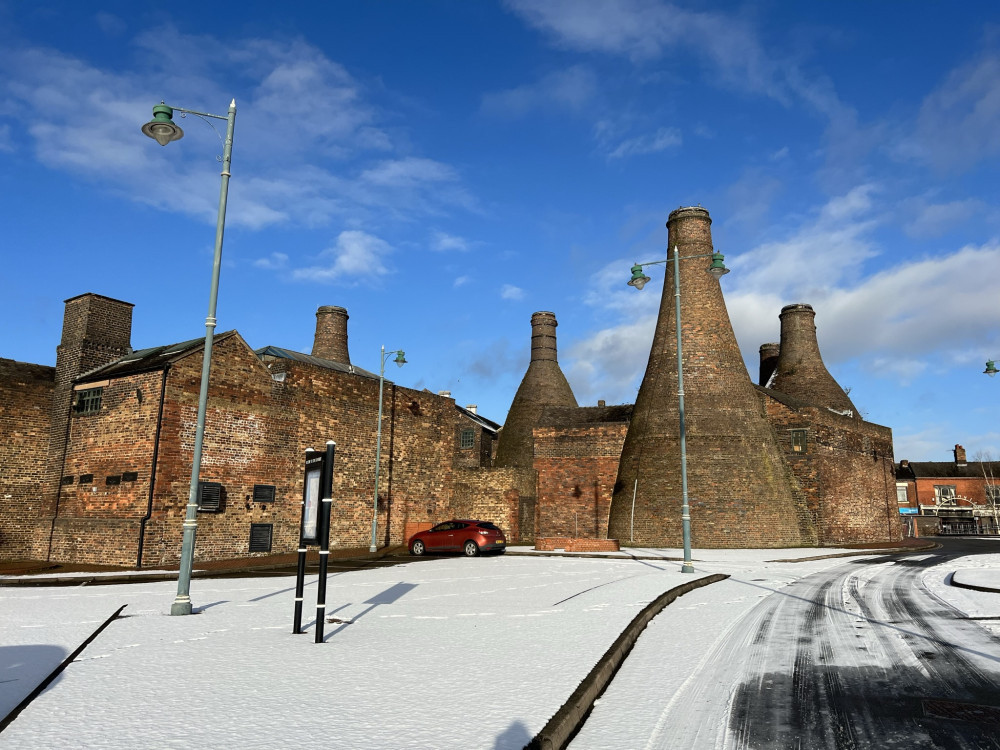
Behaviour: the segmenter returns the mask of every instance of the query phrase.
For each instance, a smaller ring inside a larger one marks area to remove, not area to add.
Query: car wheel
[[[419,540],[413,542],[410,550],[412,555],[417,556],[422,556],[426,550],[424,542]]]
[[[464,553],[466,556],[473,557],[479,555],[479,547],[474,541],[470,540],[465,543],[464,548]]]

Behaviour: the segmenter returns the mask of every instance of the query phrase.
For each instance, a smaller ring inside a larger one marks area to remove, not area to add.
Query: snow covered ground
[[[746,583],[715,584],[685,595],[669,606],[684,612],[684,632],[676,634],[670,654],[658,653],[656,666],[680,686],[730,617],[793,580],[844,561],[840,558],[775,563],[814,555],[816,550],[695,550],[696,575],[679,573],[675,550],[647,550],[645,559],[526,556],[450,558],[329,576],[326,614],[341,621],[327,624],[325,644],[314,643],[310,614],[307,635],[291,635],[294,577],[194,580],[191,593],[198,616],[169,617],[174,582],[140,582],[126,585],[0,589],[0,714],[1,718],[123,603],[126,608],[0,736],[0,746],[23,748],[241,747],[266,748],[313,745],[350,748],[522,748],[558,709],[629,622],[646,604],[668,589],[710,573],[728,573]],[[1000,615],[1000,595],[948,587],[946,577],[956,569],[1000,570],[999,553],[930,570],[927,583],[944,598],[973,616]],[[306,613],[314,612],[316,576],[307,578]]]

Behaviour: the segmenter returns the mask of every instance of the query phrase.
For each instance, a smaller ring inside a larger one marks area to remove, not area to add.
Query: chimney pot
[[[604,399],[600,399],[597,403],[598,407],[604,407],[606,406],[606,402]]]
[[[967,466],[966,451],[962,445],[956,444],[954,450],[955,462],[957,466]]]
[[[478,414],[477,409],[478,408],[476,404],[467,404],[466,409],[474,414]]]

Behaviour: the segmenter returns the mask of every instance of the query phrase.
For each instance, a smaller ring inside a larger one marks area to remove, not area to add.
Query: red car
[[[429,552],[462,552],[467,556],[473,557],[483,553],[504,553],[506,546],[506,538],[501,529],[491,522],[485,521],[455,519],[438,524],[430,529],[416,533],[409,539],[409,550],[412,555],[419,556]]]

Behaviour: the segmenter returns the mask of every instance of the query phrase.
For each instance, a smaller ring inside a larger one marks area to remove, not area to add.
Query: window
[[[469,449],[474,447],[475,437],[474,430],[470,428],[471,429],[463,429],[460,438],[460,449]]]
[[[222,484],[214,482],[199,482],[198,489],[198,512],[221,512],[222,508]]]
[[[791,448],[793,452],[802,453],[806,453],[807,443],[807,429],[791,429],[790,434]]]
[[[905,483],[897,483],[896,485],[897,501],[898,505],[908,505],[907,486]]]
[[[934,487],[936,504],[941,505],[952,506],[956,505],[956,485],[935,485]]]
[[[274,501],[276,488],[272,485],[255,484],[253,488],[253,502],[264,503],[273,503]]]
[[[250,529],[249,552],[271,552],[272,546],[273,524],[251,524]]]
[[[138,473],[133,471],[129,472],[124,472],[122,475],[122,481],[127,482],[132,482],[137,481],[138,477]]]
[[[988,504],[993,505],[1000,505],[1000,485],[988,484],[986,487],[986,499]]]
[[[103,387],[98,387],[77,391],[73,409],[76,414],[92,414],[100,411],[103,392]]]
[[[78,480],[79,484],[90,484],[93,480],[93,474],[81,474]]]
[[[121,475],[113,475],[111,476],[106,476],[106,482],[105,482],[107,486],[117,486],[121,484],[122,479]]]

